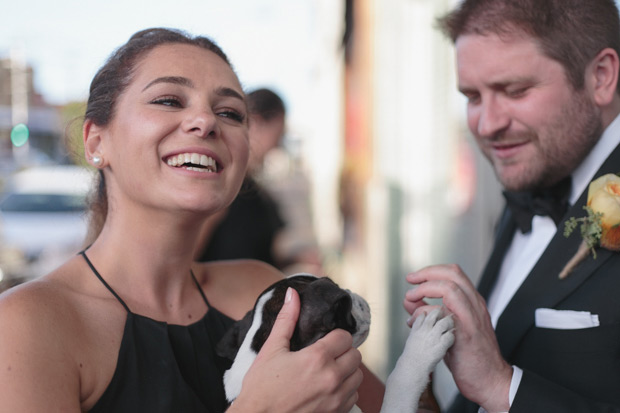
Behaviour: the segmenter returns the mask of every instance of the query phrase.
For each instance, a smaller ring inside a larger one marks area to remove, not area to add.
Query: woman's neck
[[[115,215],[104,226],[100,234],[86,253],[108,283],[122,290],[122,294],[129,300],[142,300],[148,307],[178,307],[190,289],[195,291],[195,286],[190,276],[194,247],[197,240],[200,225],[194,222],[185,222],[180,219],[146,219],[142,218],[130,220]]]

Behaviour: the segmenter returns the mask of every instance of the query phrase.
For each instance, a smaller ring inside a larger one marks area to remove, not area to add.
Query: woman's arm
[[[359,398],[357,404],[364,413],[376,413],[380,412],[381,407],[385,391],[385,386],[383,382],[363,364],[360,367],[364,377],[362,382],[358,390]]]
[[[39,411],[54,412],[80,412],[80,389],[79,370],[67,344],[66,328],[59,320],[57,308],[49,296],[35,287],[24,285],[3,294],[0,298],[0,411],[13,412]]]

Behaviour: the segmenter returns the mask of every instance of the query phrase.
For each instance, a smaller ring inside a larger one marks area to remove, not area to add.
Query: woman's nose
[[[183,129],[187,132],[195,135],[201,138],[205,138],[211,136],[215,136],[219,133],[216,115],[209,109],[201,108],[197,108],[189,113],[183,124]]]

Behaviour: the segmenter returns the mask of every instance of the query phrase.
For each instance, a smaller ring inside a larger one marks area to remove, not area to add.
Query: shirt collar
[[[595,174],[605,160],[612,152],[620,142],[620,115],[618,115],[605,130],[599,140],[580,165],[576,168],[572,174],[572,186],[571,195],[569,199],[570,204],[574,205],[576,201],[592,180]]]

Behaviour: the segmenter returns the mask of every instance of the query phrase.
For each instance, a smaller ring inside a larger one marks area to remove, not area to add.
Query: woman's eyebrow
[[[241,100],[244,101],[244,98],[242,94],[231,88],[225,87],[219,87],[216,92],[219,96],[236,98]]]
[[[154,85],[161,83],[170,83],[179,85],[191,88],[194,88],[194,83],[189,79],[185,77],[175,76],[166,76],[157,78],[150,82],[144,87],[143,91]]]
[[[191,88],[195,87],[193,82],[189,79],[185,77],[179,76],[164,76],[155,79],[147,84],[143,89],[143,91],[157,84],[162,83],[169,83],[183,86]],[[227,87],[219,87],[216,92],[220,96],[237,98],[244,101],[244,98],[242,94],[231,88]]]

